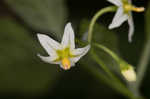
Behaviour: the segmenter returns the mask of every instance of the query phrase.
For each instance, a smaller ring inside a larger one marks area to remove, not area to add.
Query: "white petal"
[[[85,46],[87,47],[75,49],[73,52],[74,55],[77,55],[77,57],[72,58],[71,61],[75,63],[88,52],[90,48],[90,45]]]
[[[65,27],[64,33],[61,44],[63,45],[63,47],[71,46],[69,47],[72,49],[76,48],[75,47],[74,34],[74,32],[72,28],[71,23],[68,23]]]
[[[134,33],[134,24],[132,14],[129,15],[131,15],[128,20],[129,27],[128,40],[130,42],[132,42],[132,37]]]
[[[55,62],[53,61],[57,58],[56,57],[46,56],[48,57],[44,56],[41,56],[40,54],[36,55],[40,58],[41,58],[41,60],[47,63],[54,64],[59,64],[59,62]]]
[[[121,0],[106,0],[109,2],[117,6],[122,6],[122,4]]]
[[[112,22],[109,26],[109,29],[112,29],[118,27],[124,22],[128,19],[128,15],[126,13],[125,15],[122,7],[119,7],[114,17]]]
[[[75,62],[71,59],[70,58],[71,67],[74,67],[75,66]]]
[[[75,65],[75,64],[71,59],[71,67],[74,67]]]
[[[56,56],[56,54],[55,50],[61,49],[62,48],[60,44],[51,38],[46,35],[42,34],[37,34],[39,40],[41,44],[48,53],[50,56]]]
[[[59,64],[61,68],[65,70],[62,64],[61,63]]]

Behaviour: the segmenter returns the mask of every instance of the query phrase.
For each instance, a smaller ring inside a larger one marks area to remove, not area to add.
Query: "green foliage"
[[[37,31],[48,32],[53,32],[53,35],[57,37],[60,37],[63,32],[64,22],[65,24],[66,13],[66,9],[64,5],[64,0],[5,0],[5,1],[17,14],[18,15],[32,28]]]
[[[19,24],[13,19],[9,17],[4,17],[6,18],[1,17],[0,20],[0,28],[1,26],[0,33],[0,80],[0,92],[11,92],[30,93],[35,93],[44,91],[46,90],[44,89],[53,84],[53,81],[58,74],[55,70],[57,70],[55,65],[45,64],[42,62],[40,60],[36,55],[41,49],[40,50],[38,46],[41,46],[36,44],[40,42],[35,42],[31,36],[29,35],[29,31],[25,30],[25,28]]]

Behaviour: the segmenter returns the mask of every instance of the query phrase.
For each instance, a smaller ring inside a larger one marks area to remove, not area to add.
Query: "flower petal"
[[[128,19],[128,15],[126,13],[125,15],[122,7],[119,7],[115,15],[111,24],[109,25],[109,29],[112,29],[118,27],[125,21]]]
[[[134,33],[134,24],[132,14],[130,14],[130,16],[128,20],[129,27],[128,40],[130,42],[132,42],[132,37]]]
[[[46,57],[47,56],[42,56],[39,54],[36,55],[40,58],[41,58],[41,60],[47,63],[54,64],[59,64],[59,62],[55,62],[53,61],[57,58],[55,57],[48,56]]]
[[[50,56],[56,56],[57,55],[55,51],[56,50],[61,49],[62,48],[60,44],[51,38],[46,35],[42,34],[37,34],[39,40],[41,44],[48,53]]]
[[[70,46],[72,50],[73,49],[75,48],[74,34],[74,32],[72,28],[71,23],[68,23],[65,27],[64,33],[61,44],[64,46],[62,47],[65,47]]]
[[[88,52],[90,48],[90,45],[85,46],[87,47],[75,49],[73,52],[74,55],[77,55],[77,57],[71,58],[71,61],[75,63]]]
[[[122,6],[122,4],[121,0],[106,0],[109,2],[117,6]]]

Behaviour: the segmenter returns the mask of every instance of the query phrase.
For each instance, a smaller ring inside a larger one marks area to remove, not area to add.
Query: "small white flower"
[[[51,38],[46,35],[42,34],[37,34],[39,40],[41,44],[47,52],[50,55],[46,57],[45,56],[41,56],[39,53],[38,55],[43,61],[48,63],[55,64],[59,64],[61,68],[65,69],[63,70],[67,70],[69,69],[73,66],[74,66],[77,61],[89,51],[90,47],[90,45],[87,45],[87,46],[83,48],[79,48],[75,49],[75,41],[74,32],[71,26],[71,23],[68,23],[65,27],[64,34],[62,39],[61,44]]]
[[[119,27],[123,22],[128,21],[129,26],[129,30],[128,37],[129,42],[132,42],[132,38],[134,31],[134,25],[131,11],[139,12],[143,12],[144,10],[144,8],[142,7],[136,7],[132,5],[131,0],[107,0],[112,3],[118,7],[118,9],[114,17],[112,22],[109,26],[109,29],[111,29]]]
[[[132,66],[128,66],[128,67],[121,70],[122,75],[126,78],[125,79],[131,82],[136,81],[136,74],[133,67]]]

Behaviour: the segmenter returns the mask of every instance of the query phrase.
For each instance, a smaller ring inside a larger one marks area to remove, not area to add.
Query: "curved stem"
[[[128,89],[114,74],[108,69],[110,68],[106,68],[108,67],[102,62],[104,61],[101,61],[99,57],[92,51],[91,50],[91,54],[93,58],[101,67],[112,79],[113,81],[114,79],[114,84],[115,84],[114,87],[117,89],[115,90],[117,90],[124,95],[130,98],[131,99],[136,99],[132,93],[132,91],[131,93],[129,89],[128,91]],[[116,88],[115,86],[118,85],[117,86]]]
[[[88,42],[91,43],[92,37],[93,28],[95,23],[99,17],[105,13],[109,12],[113,12],[117,10],[115,9],[118,7],[114,6],[110,6],[105,8],[104,8],[98,11],[93,17],[89,26],[88,35]]]
[[[134,96],[122,82],[111,72],[103,62],[104,61],[101,61],[97,55],[92,51],[91,50],[91,55],[93,58],[101,67],[108,75],[109,76],[115,81],[113,83],[113,80],[110,84],[110,80],[106,77],[108,76],[105,76],[98,71],[97,69],[92,70],[90,70],[94,68],[90,68],[89,70],[93,72],[93,75],[94,73],[97,77],[102,79],[113,88],[117,90],[117,91],[131,99],[136,99],[136,97],[134,97]],[[116,61],[119,61],[119,57],[114,53],[106,47],[102,45],[95,43],[94,44],[94,45],[102,49],[112,56]],[[80,41],[81,40],[76,39],[76,43],[77,42],[82,45],[86,44]]]
[[[94,44],[95,46],[103,50],[115,59],[117,62],[121,60],[120,59],[116,54],[106,47],[102,45],[95,43]]]
[[[92,67],[92,66],[87,66],[88,64],[84,63],[84,65],[83,65],[85,68],[86,69],[90,72],[97,78],[97,80],[100,80],[101,82],[105,82],[109,86],[113,88],[117,91],[119,92],[122,93],[122,89],[118,87],[118,85],[115,82],[110,82],[110,78],[107,75],[105,75],[103,73],[99,71],[99,69],[95,68]],[[85,65],[85,66],[84,65]]]

